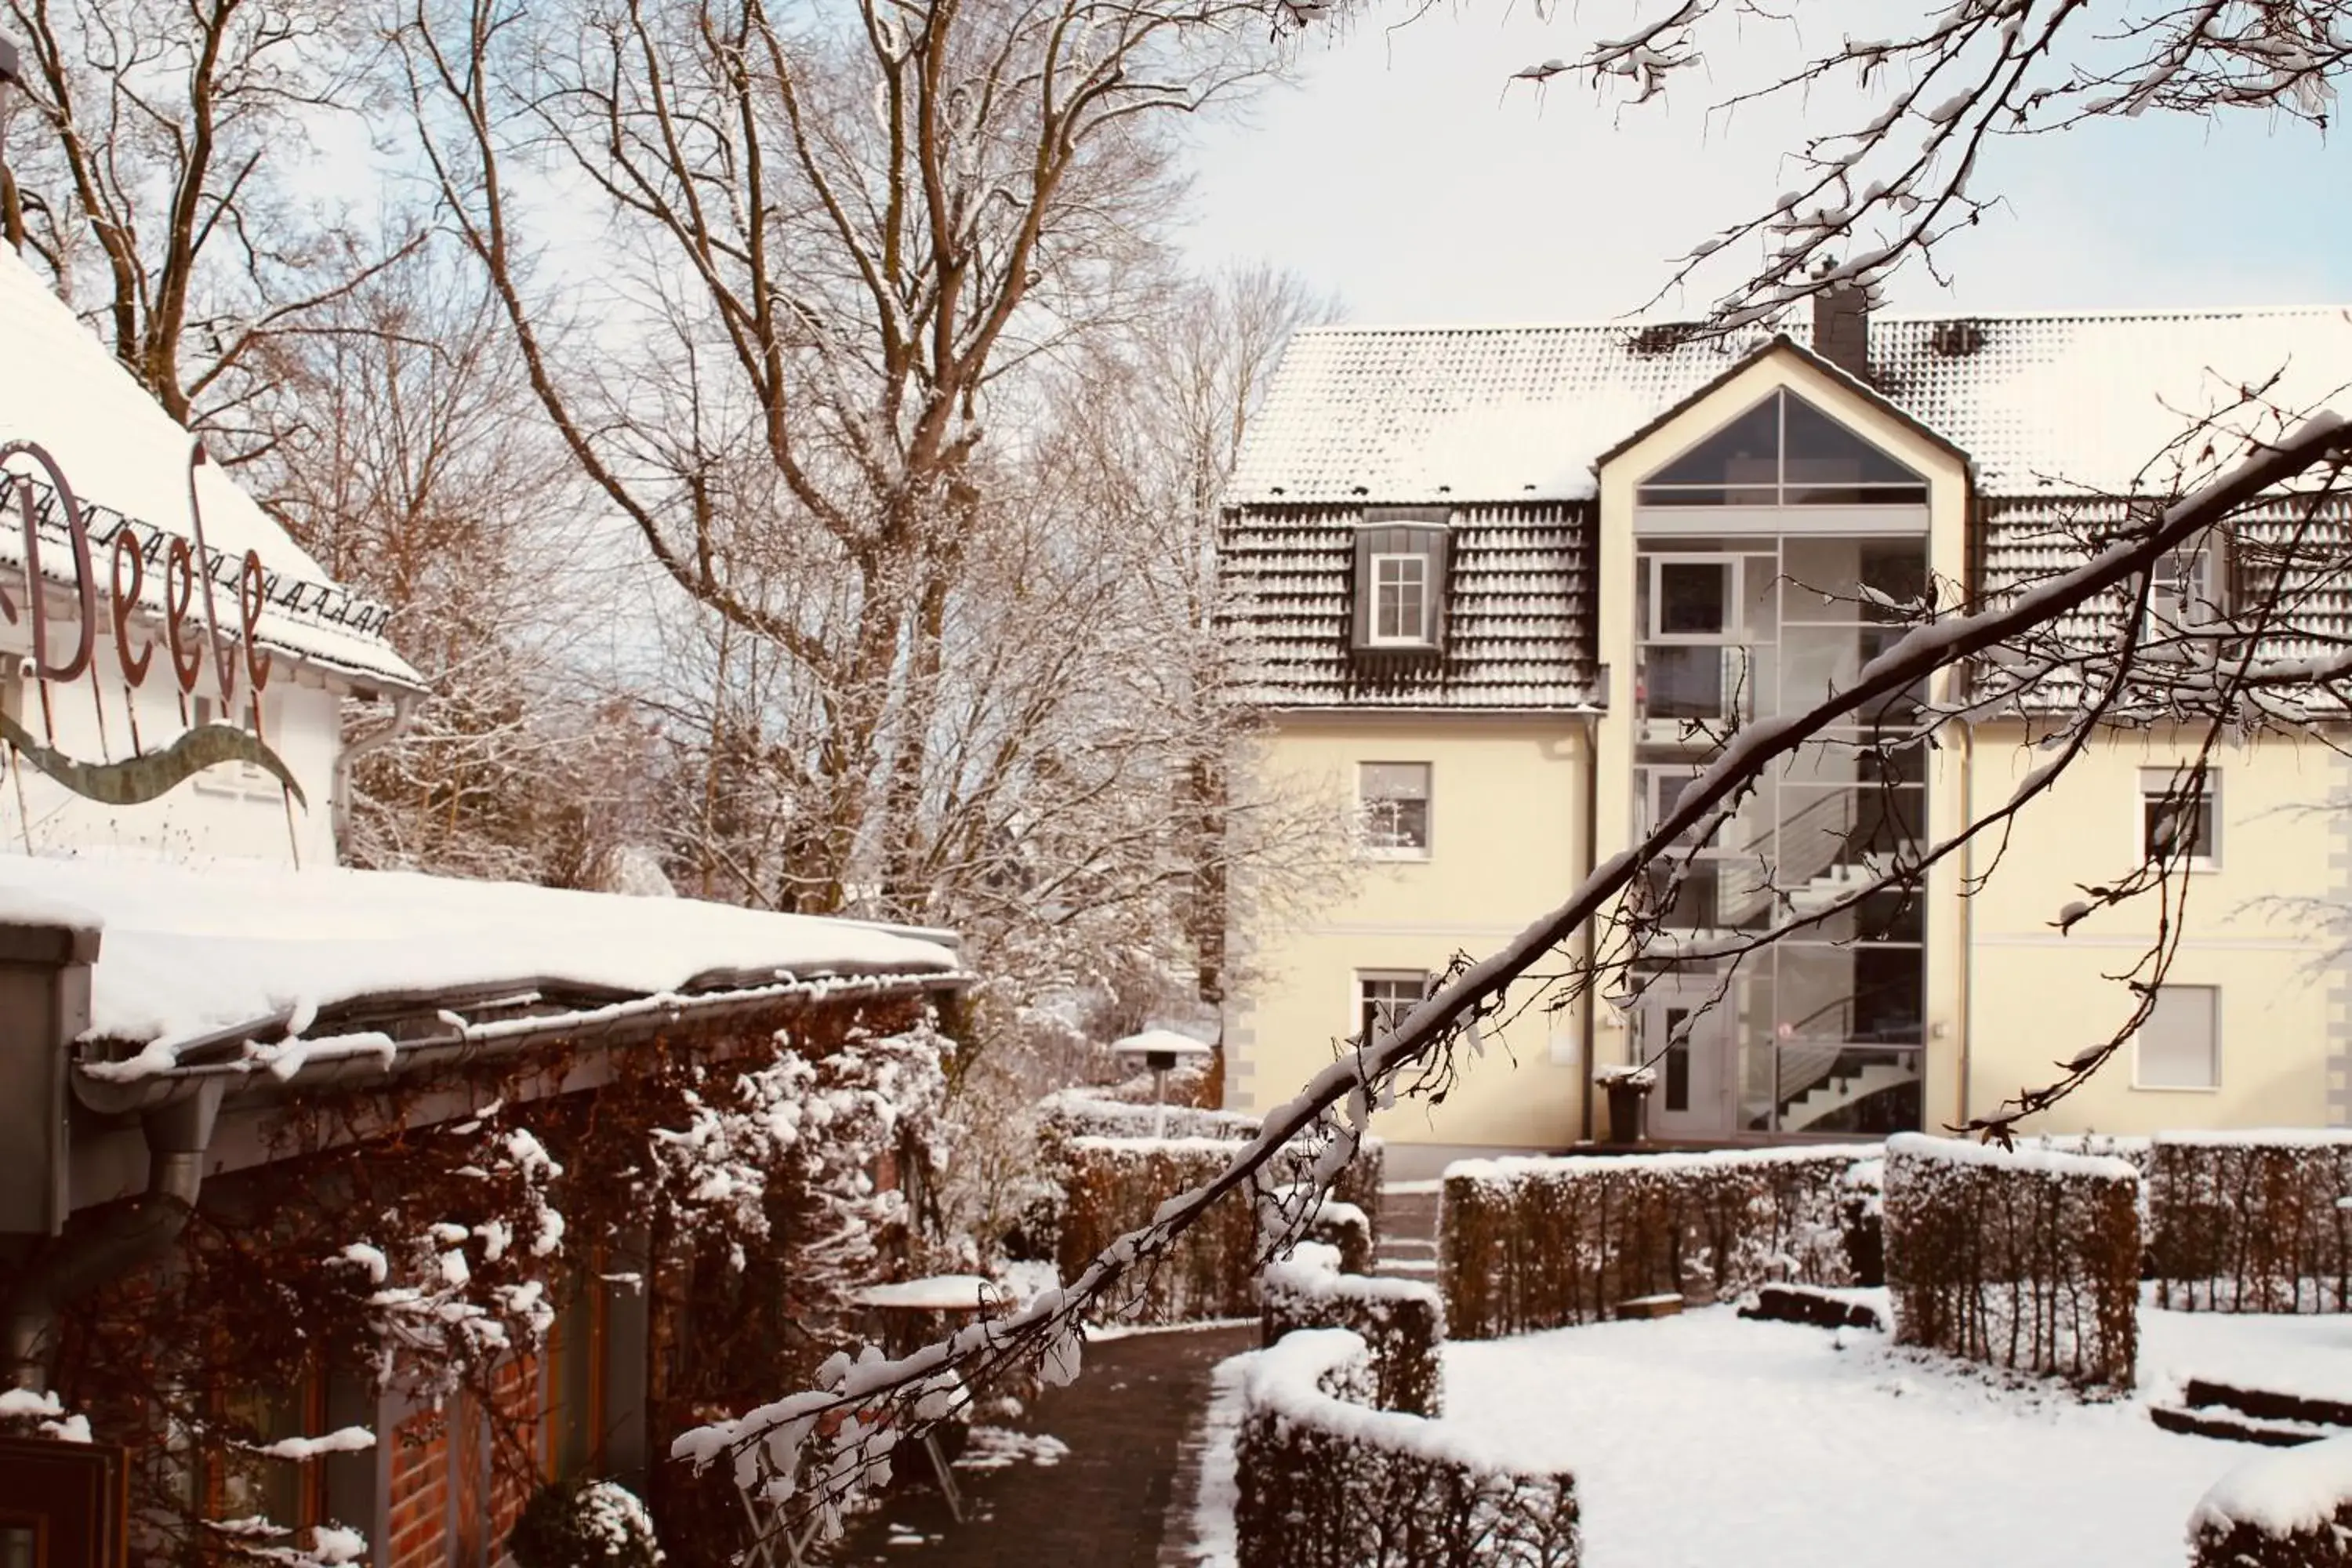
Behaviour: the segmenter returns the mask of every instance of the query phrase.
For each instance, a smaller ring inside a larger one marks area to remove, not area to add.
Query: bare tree
[[[539,417],[496,302],[464,258],[432,247],[415,249],[315,311],[305,331],[271,356],[278,377],[251,406],[274,437],[246,479],[329,572],[393,606],[399,645],[425,677],[431,695],[384,747],[373,743],[395,721],[379,710],[353,709],[353,742],[369,754],[355,771],[352,815],[341,836],[345,853],[358,864],[583,886],[594,881],[603,854],[643,827],[632,820],[650,759],[642,728],[623,707],[601,700],[574,650],[581,625],[608,622],[611,582],[598,557],[610,545],[579,525],[585,501],[567,456]]]
[[[9,95],[0,216],[8,241],[46,266],[62,294],[91,321],[117,356],[181,424],[204,427],[220,461],[236,464],[268,448],[276,434],[250,407],[282,370],[278,350],[319,325],[318,315],[417,242],[403,232],[383,240],[297,195],[294,175],[323,119],[364,109],[370,97],[371,31],[364,13],[324,0],[7,0],[5,24],[23,46],[24,87]]]
[[[2352,72],[2352,6],[2340,0],[2126,0],[2121,6],[2095,6],[2084,0],[1960,0],[1887,20],[1882,37],[1843,37],[1777,79],[1742,80],[1738,62],[1758,27],[1800,26],[1806,11],[1752,0],[1667,0],[1646,23],[1517,73],[1540,89],[1557,76],[1583,77],[1633,108],[1695,89],[1698,80],[1734,82],[1709,112],[1727,117],[1745,105],[1851,86],[1864,100],[1867,120],[1806,140],[1788,154],[1793,178],[1770,205],[1697,244],[1676,262],[1658,298],[1679,289],[1736,247],[1754,241],[1760,255],[1729,262],[1738,276],[1717,298],[1711,319],[1726,327],[1758,320],[1842,281],[1881,279],[1912,258],[1935,272],[1937,243],[1974,224],[2000,199],[1984,174],[1988,158],[2003,140],[2047,135],[2089,121],[2160,112],[2211,118],[2247,110],[2327,131],[2341,82]],[[1291,14],[1300,26],[1327,14],[1318,6]]]
[[[858,903],[918,914],[923,790],[932,776],[952,606],[986,501],[983,438],[1007,377],[1042,353],[1136,306],[1151,216],[1168,192],[1171,123],[1258,80],[1272,65],[1262,17],[1242,0],[1166,5],[1087,0],[870,0],[835,14],[778,16],[756,0],[731,5],[533,8],[418,4],[399,35],[415,121],[448,217],[495,285],[542,405],[583,472],[633,526],[678,591],[784,654],[824,721],[798,795],[812,819],[791,903],[824,911]],[[567,359],[554,339],[556,284],[534,278],[520,188],[550,159],[610,233],[597,258],[603,321],[593,361]]]

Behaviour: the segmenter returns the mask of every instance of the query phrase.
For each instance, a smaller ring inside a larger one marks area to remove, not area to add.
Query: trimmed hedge
[[[1433,1287],[1421,1281],[1372,1278],[1333,1265],[1330,1251],[1302,1247],[1292,1259],[1267,1267],[1262,1278],[1263,1344],[1270,1346],[1294,1331],[1331,1326],[1356,1332],[1367,1344],[1372,1385],[1370,1397],[1374,1408],[1434,1417],[1442,1409],[1442,1349],[1445,1337],[1444,1303]]]
[[[2189,1533],[2192,1568],[2352,1568],[2352,1436],[2257,1455],[2242,1462],[2208,1492],[2190,1519]]]
[[[2140,1244],[2137,1171],[2122,1160],[2026,1150],[2012,1152],[1957,1140],[1903,1133],[1887,1142],[1883,1221],[1896,1341],[2011,1370],[2062,1378],[2077,1387],[2129,1391],[2135,1381]]]
[[[1305,1239],[1336,1248],[1339,1257],[1339,1268],[1344,1273],[1369,1274],[1375,1258],[1376,1243],[1369,1216],[1356,1205],[1328,1199],[1319,1205],[1306,1226]]]
[[[1363,1407],[1371,1387],[1370,1360],[1361,1339],[1343,1329],[1298,1331],[1255,1355],[1245,1377],[1244,1415],[1236,1440],[1237,1568],[1574,1568],[1581,1554],[1578,1505],[1571,1474],[1527,1468],[1505,1454],[1470,1443],[1422,1417]]]
[[[2352,1131],[2280,1131],[2240,1133],[2166,1133],[2155,1138],[2149,1169],[2150,1252],[2158,1305],[2175,1310],[2245,1312],[2341,1312],[2352,1310],[2352,1213],[2338,1205],[2352,1194]]]
[[[1149,1224],[1155,1211],[1171,1197],[1207,1183],[1228,1164],[1241,1145],[1210,1139],[1127,1140],[1083,1137],[1066,1140],[1056,1148],[1062,1194],[1055,1259],[1062,1279],[1072,1280],[1103,1250],[1123,1235]],[[1244,1186],[1224,1194],[1176,1244],[1159,1267],[1134,1279],[1127,1302],[1134,1321],[1160,1324],[1251,1316],[1257,1311],[1256,1279],[1260,1250],[1257,1214],[1251,1192]]]
[[[1149,1141],[1161,1124],[1158,1108],[1100,1099],[1082,1089],[1057,1091],[1041,1102],[1040,1135],[1050,1164],[1059,1143],[1084,1137]],[[1379,1137],[1367,1135],[1354,1159],[1338,1174],[1327,1197],[1354,1205],[1363,1211],[1376,1236],[1384,1175],[1384,1145]],[[1261,1119],[1245,1113],[1171,1105],[1165,1108],[1164,1131],[1157,1135],[1189,1141],[1208,1140],[1246,1143],[1261,1131]],[[1294,1149],[1279,1156],[1270,1175],[1270,1185],[1284,1186],[1311,1177],[1311,1162]],[[1150,1217],[1148,1209],[1138,1224]]]
[[[1750,1151],[1459,1162],[1445,1171],[1441,1210],[1441,1281],[1451,1331],[1457,1339],[1483,1339],[1602,1320],[1622,1300],[1664,1293],[1734,1295],[1769,1281],[1844,1286],[1856,1282],[1845,1239],[1851,1170],[1881,1152],[1875,1144]]]

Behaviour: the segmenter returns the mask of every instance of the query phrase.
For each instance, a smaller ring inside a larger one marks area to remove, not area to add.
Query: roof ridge
[[[2352,300],[2289,305],[2213,305],[2136,309],[1916,313],[1886,310],[1872,312],[1873,322],[1932,324],[1954,321],[2053,322],[2087,321],[2142,321],[2216,320],[2252,316],[2277,317],[2341,313],[2352,318]],[[1533,332],[1638,331],[1645,326],[1694,324],[1703,317],[1642,316],[1591,320],[1373,323],[1327,323],[1298,329],[1295,338],[1395,335],[1475,335]],[[1759,320],[1731,331],[1742,333],[1771,331],[1771,322]]]

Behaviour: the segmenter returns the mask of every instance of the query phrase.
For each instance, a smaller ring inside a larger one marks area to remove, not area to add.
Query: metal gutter
[[[278,1097],[356,1084],[379,1085],[390,1078],[506,1058],[556,1040],[594,1040],[618,1034],[639,1036],[678,1023],[710,1024],[739,1016],[835,1002],[892,999],[967,988],[978,976],[960,970],[911,973],[780,980],[758,986],[695,994],[657,994],[593,1007],[471,1024],[445,1025],[438,1033],[405,1040],[373,1029],[282,1045],[265,1055],[246,1054],[234,1060],[179,1063],[162,1069],[109,1073],[131,1063],[76,1063],[71,1078],[74,1098],[92,1111],[109,1115],[148,1114],[183,1102],[216,1084],[224,1100],[245,1099],[258,1091]],[[209,1051],[228,1044],[251,1045],[250,1036],[224,1031],[195,1043]]]

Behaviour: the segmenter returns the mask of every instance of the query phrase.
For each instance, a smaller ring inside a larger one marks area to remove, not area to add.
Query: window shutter
[[[1428,634],[1432,647],[1442,649],[1445,647],[1449,618],[1450,600],[1448,568],[1450,563],[1451,529],[1440,526],[1419,530],[1429,563],[1429,589]]]
[[[1350,647],[1360,651],[1372,647],[1372,621],[1374,596],[1371,581],[1371,560],[1379,530],[1359,526],[1354,532],[1354,556],[1352,572],[1353,599]]]

